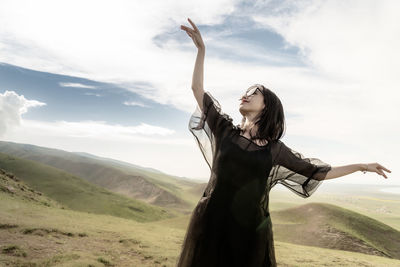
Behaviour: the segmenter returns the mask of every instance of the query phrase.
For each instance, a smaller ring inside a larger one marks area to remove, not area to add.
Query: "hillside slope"
[[[307,245],[333,249],[352,251],[398,259],[400,259],[400,232],[389,226],[369,217],[356,212],[333,205],[324,203],[310,203],[296,207],[272,212],[271,217],[273,221],[274,236],[277,240],[296,244]]]
[[[90,183],[80,178],[50,166],[30,160],[22,159],[2,153],[0,153],[0,167],[6,171],[11,172],[33,189],[41,192],[48,197],[53,199],[65,206],[74,210],[117,216],[143,222],[173,217],[177,214],[167,209],[155,206],[111,192],[103,188]]]
[[[65,171],[82,178],[92,183],[105,188],[113,192],[144,201],[148,203],[164,207],[169,207],[186,212],[189,212],[197,202],[200,196],[192,193],[190,189],[198,183],[185,179],[180,179],[157,171],[153,169],[143,168],[139,168],[135,165],[114,160],[98,157],[82,152],[76,153],[55,149],[48,148],[27,144],[0,141],[0,152],[21,158],[33,160]]]
[[[65,209],[62,205],[56,201],[48,197],[41,192],[33,189],[25,183],[12,173],[0,168],[0,192],[7,194],[14,198],[17,198],[28,201],[35,202],[40,205],[51,207],[60,208]]]

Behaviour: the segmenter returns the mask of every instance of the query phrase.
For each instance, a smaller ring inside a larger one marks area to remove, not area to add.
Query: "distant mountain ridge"
[[[102,157],[98,156],[85,152],[69,152],[75,154],[91,158],[99,160],[108,161],[127,166],[148,171],[150,171],[161,174],[165,174],[165,173],[153,168],[144,167],[137,165],[121,161],[110,158]]]

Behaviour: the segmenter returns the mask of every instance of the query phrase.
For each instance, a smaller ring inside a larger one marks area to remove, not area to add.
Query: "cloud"
[[[305,93],[312,95],[330,92],[323,106],[336,107],[337,100],[352,99],[352,104],[364,110],[364,103],[372,102],[377,109],[386,109],[385,113],[395,113],[393,91],[400,78],[395,74],[399,63],[397,50],[400,40],[394,10],[397,10],[395,1],[351,1],[344,6],[336,1],[254,1],[245,3],[238,1],[184,1],[148,1],[141,3],[134,1],[87,1],[83,2],[73,1],[34,1],[2,1],[0,5],[0,35],[0,60],[34,69],[84,77],[99,81],[114,82],[129,90],[161,104],[170,104],[188,112],[192,111],[195,104],[190,88],[196,50],[191,39],[179,28],[180,23],[190,26],[186,19],[190,17],[200,28],[207,48],[205,63],[205,86],[222,98],[226,96],[225,107],[235,118],[238,106],[234,99],[250,84],[258,81],[274,88],[291,104],[307,98]],[[223,19],[233,16],[239,21],[256,21],[248,26],[247,31],[263,28],[274,31],[284,38],[284,45],[298,47],[302,53],[297,59],[292,55],[273,54],[261,44],[253,44],[250,40],[229,38],[230,34],[244,29],[230,29]],[[307,114],[301,105],[287,105],[288,111],[306,116],[313,116],[312,111],[319,108],[319,103],[314,102],[304,108],[311,107]],[[390,103],[385,105],[376,102],[383,94]],[[296,60],[308,64],[304,67],[291,67]],[[347,107],[340,107],[335,112],[347,113]],[[229,60],[229,54],[237,55],[241,59]],[[282,67],[270,66],[268,62],[278,62]],[[257,62],[245,62],[250,58],[259,58]],[[213,54],[213,49],[218,49],[222,54]],[[384,90],[382,95],[376,88]],[[92,11],[94,3],[97,11]],[[75,14],[71,22],[70,14]],[[113,18],[104,21],[104,17]]]
[[[113,1],[60,1],[56,4],[52,1],[37,0],[34,5],[31,1],[0,1],[0,43],[0,61],[32,69],[87,78],[98,81],[130,84],[149,83],[151,88],[155,88],[154,92],[146,91],[143,96],[162,104],[172,104],[185,110],[191,109],[188,99],[187,89],[190,85],[187,78],[193,72],[187,67],[193,65],[194,44],[180,28],[179,24],[189,24],[186,18],[191,17],[198,25],[205,24],[211,25],[223,22],[223,18],[234,11],[236,1],[227,0],[217,1],[160,1],[150,0],[145,2],[121,0]],[[167,34],[168,39],[154,42],[159,34]],[[128,90],[142,90],[134,86],[129,86]],[[179,96],[186,93],[185,99]],[[205,41],[209,38],[205,35]]]
[[[344,2],[338,1],[316,1],[285,1],[286,6],[291,5],[290,9],[278,12],[271,12],[267,14],[259,12],[255,14],[254,18],[259,24],[275,31],[284,37],[286,42],[301,49],[304,60],[317,69],[347,79],[362,81],[376,81],[377,77],[399,82],[398,70],[400,66],[400,54],[397,49],[400,45],[400,25],[397,12],[400,8],[400,1],[348,1]]]
[[[78,121],[66,121],[62,120],[54,122],[50,122],[31,120],[23,120],[22,126],[27,130],[37,133],[46,133],[46,135],[55,136],[60,136],[82,138],[89,138],[100,140],[118,140],[127,139],[131,140],[137,138],[150,140],[172,135],[176,132],[173,130],[162,127],[150,125],[145,123],[135,126],[126,126],[118,124],[111,124],[104,121],[94,121],[90,120]]]
[[[238,97],[253,83],[262,83],[277,93],[284,105],[290,135],[307,136],[313,138],[324,138],[335,144],[345,144],[347,155],[350,146],[358,157],[365,156],[394,159],[400,132],[399,106],[400,92],[398,88],[400,77],[397,73],[399,69],[400,23],[397,13],[400,3],[396,1],[315,1],[311,0],[303,1],[144,1],[14,1],[0,1],[0,61],[38,70],[82,77],[98,81],[115,83],[126,89],[159,103],[172,105],[182,110],[192,112],[196,104],[190,87],[196,53],[192,40],[179,27],[180,23],[189,26],[188,16],[200,27],[206,47],[204,86],[221,102],[224,111],[240,122]],[[241,39],[229,38],[231,34],[243,29],[227,23],[232,16],[239,21],[252,21],[256,23],[245,25],[248,31],[263,28],[277,33],[283,40],[281,52],[277,54],[268,49],[270,39],[257,35],[262,40],[254,44],[251,39]],[[296,47],[301,53],[282,56],[285,47]],[[343,150],[337,158],[343,160]]]
[[[88,93],[85,93],[85,95],[94,95],[98,97],[99,97],[103,96],[100,94],[90,93],[86,92]]]
[[[69,83],[59,82],[59,85],[63,87],[70,87],[81,88],[96,89],[96,86],[89,85],[85,85],[80,83]]]
[[[3,93],[0,93],[0,136],[4,135],[10,127],[14,127],[21,124],[21,115],[27,112],[29,108],[38,107],[46,105],[47,104],[36,100],[29,100],[24,97],[24,95],[19,95],[14,91],[8,91],[8,90]]]
[[[293,123],[298,133],[309,134],[314,130],[310,126],[318,121],[322,123],[319,128],[325,128],[325,136],[331,131],[331,137],[341,139],[350,138],[352,142],[367,143],[371,140],[380,140],[383,131],[387,137],[400,134],[400,120],[396,114],[400,113],[398,102],[400,98],[399,84],[400,54],[398,50],[400,46],[400,21],[396,11],[400,9],[400,1],[324,1],[313,0],[309,1],[283,1],[278,7],[272,8],[271,2],[260,2],[257,11],[253,13],[253,17],[260,27],[270,29],[281,35],[288,44],[300,48],[301,56],[310,72],[303,72],[307,75],[311,72],[315,77],[301,75],[300,79],[292,79],[285,88],[293,88],[294,95],[287,98],[295,103],[295,96],[306,108],[296,109],[306,118],[303,125],[298,121]],[[327,108],[318,109],[320,115],[314,113],[314,102],[324,102]],[[307,95],[302,93],[306,88],[314,88]],[[272,11],[266,13],[267,8]],[[307,99],[312,95],[314,99]],[[322,115],[326,116],[325,120]]]
[[[131,101],[124,101],[123,104],[125,105],[132,106],[147,107],[151,107],[147,105],[139,102]]]
[[[13,91],[5,91],[2,95],[0,92],[0,135],[3,136],[10,127],[15,127],[20,126],[24,132],[35,132],[39,134],[56,135],[71,137],[91,137],[95,139],[106,139],[110,140],[123,139],[131,139],[135,137],[151,140],[152,136],[156,137],[173,135],[175,131],[167,128],[150,125],[146,123],[142,123],[136,126],[126,126],[118,124],[111,124],[104,121],[94,121],[90,120],[76,121],[67,121],[61,120],[54,122],[49,122],[33,120],[25,120],[21,118],[21,115],[27,112],[29,108],[45,106],[47,104],[36,100],[29,100]]]

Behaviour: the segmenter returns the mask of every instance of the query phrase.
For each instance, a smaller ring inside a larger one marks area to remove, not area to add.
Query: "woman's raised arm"
[[[192,29],[181,24],[181,29],[186,31],[189,37],[191,37],[198,50],[192,80],[192,89],[197,102],[201,110],[203,110],[203,102],[204,88],[203,84],[204,80],[204,69],[205,47],[200,32],[196,25],[188,18],[188,20],[193,27]]]

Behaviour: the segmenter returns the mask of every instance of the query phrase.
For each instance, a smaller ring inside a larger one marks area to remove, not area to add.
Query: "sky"
[[[158,1],[41,1],[1,0],[0,6],[0,140],[31,144],[70,151],[81,151],[157,169],[168,174],[207,181],[210,171],[188,127],[189,119],[197,104],[190,88],[197,49],[180,25],[190,26],[188,17],[199,27],[206,48],[204,67],[204,90],[210,92],[220,103],[223,111],[231,116],[236,124],[240,124],[239,98],[251,84],[260,83],[275,92],[283,104],[286,120],[286,131],[282,140],[286,145],[308,157],[316,157],[334,166],[362,163],[379,163],[392,171],[386,179],[375,173],[358,172],[325,182],[338,183],[400,185],[400,179],[397,175],[399,163],[400,109],[399,103],[400,35],[399,1],[374,1],[368,0],[352,1],[176,1],[172,0]]]

